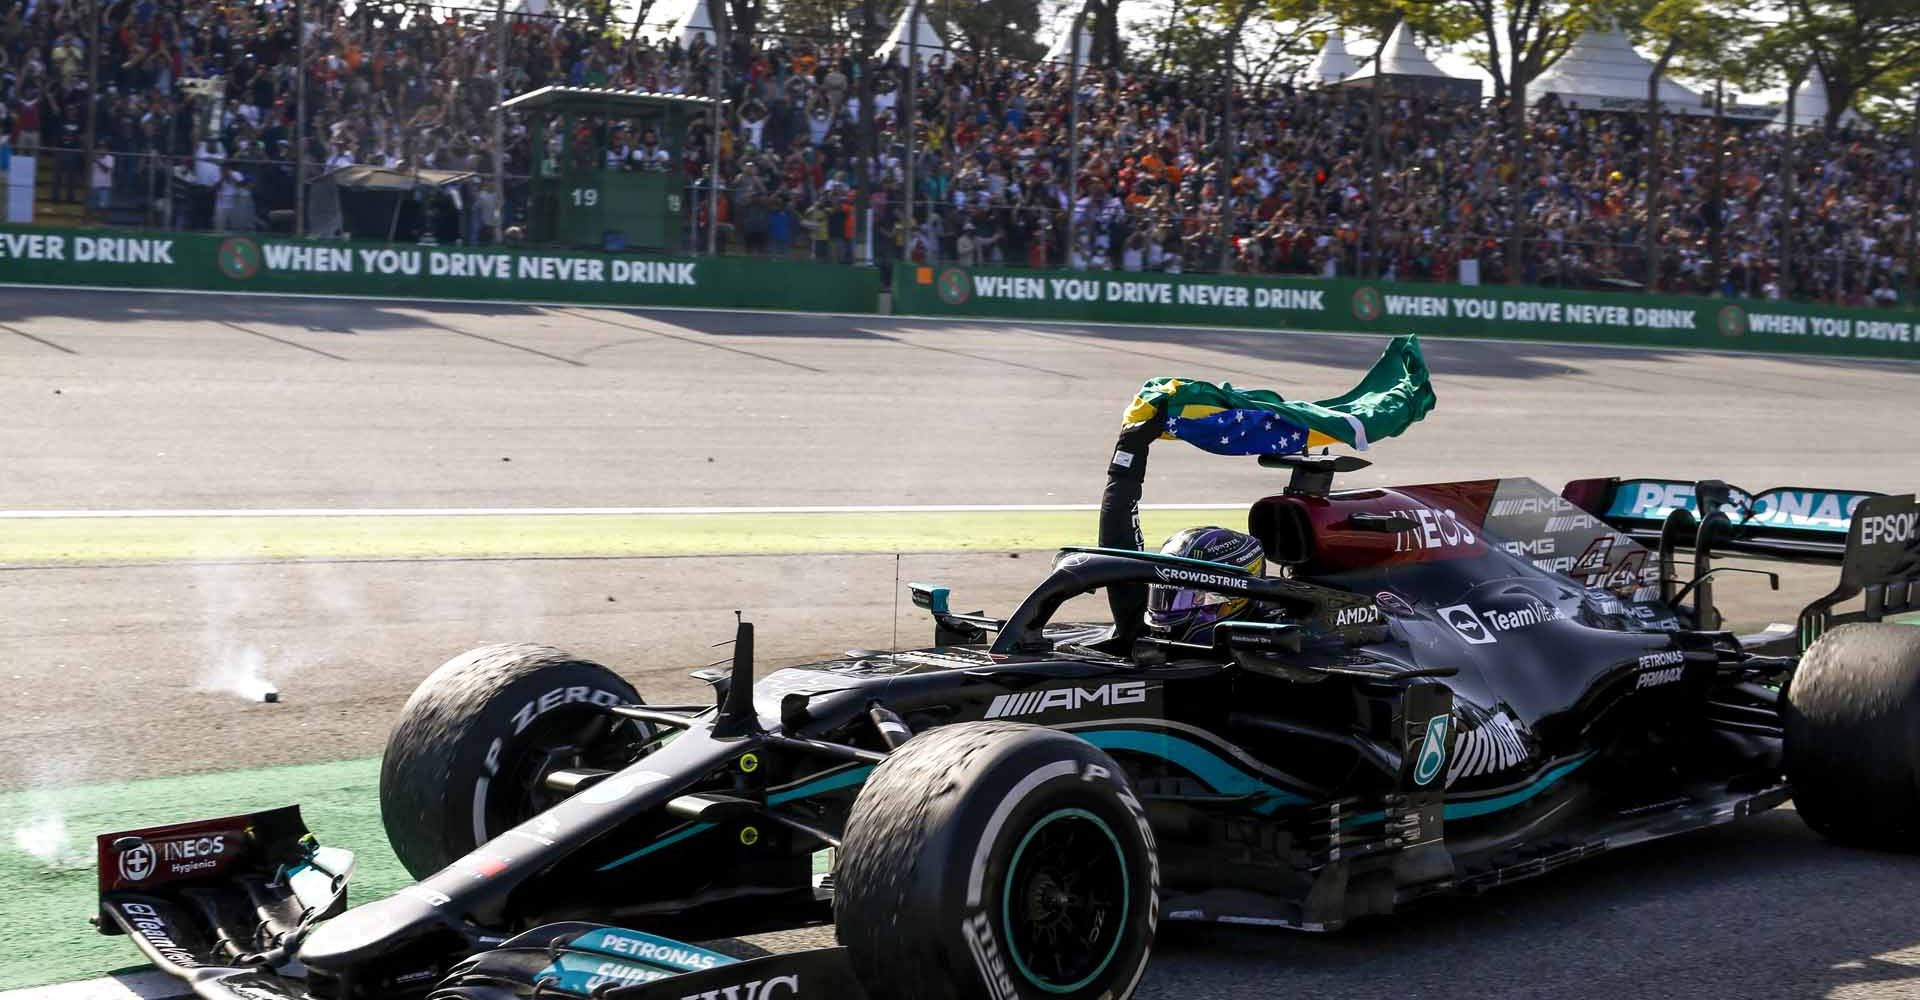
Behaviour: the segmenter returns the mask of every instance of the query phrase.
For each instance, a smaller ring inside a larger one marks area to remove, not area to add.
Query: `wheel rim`
[[[618,771],[636,758],[635,749],[646,745],[652,737],[651,726],[631,720],[618,719],[599,711],[573,711],[555,710],[535,720],[521,736],[521,750],[503,761],[484,804],[487,835],[494,836],[535,816],[567,796],[546,787],[545,779],[556,770],[585,768]]]
[[[1107,970],[1117,953],[1126,928],[1130,901],[1128,870],[1121,842],[1104,820],[1086,810],[1069,808],[1048,813],[1026,832],[1010,860],[1002,902],[1002,918],[1013,963],[1025,979],[1046,992],[1064,994],[1085,988]]]

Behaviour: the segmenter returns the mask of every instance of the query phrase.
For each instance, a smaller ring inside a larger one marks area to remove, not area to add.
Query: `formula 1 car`
[[[1920,630],[1882,620],[1920,609],[1920,508],[1913,497],[1784,488],[1748,494],[1714,481],[1583,479],[1557,493],[1523,478],[1338,491],[1333,480],[1366,462],[1296,450],[1259,459],[1290,474],[1285,490],[1252,503],[1246,525],[1281,575],[1139,550],[1135,515],[1148,447],[1178,415],[1152,408],[1123,431],[1102,505],[1099,547],[1064,549],[1037,588],[1005,619],[953,610],[945,587],[912,585],[934,622],[934,645],[905,652],[866,652],[753,677],[753,626],[737,625],[731,669],[695,672],[715,688],[713,704],[648,706],[616,672],[544,646],[487,646],[447,662],[409,700],[387,746],[379,798],[392,847],[419,883],[347,911],[348,855],[316,845],[294,808],[101,836],[99,929],[129,935],[150,960],[208,998],[602,997],[626,1000],[1129,997],[1140,980],[1160,920],[1219,921],[1323,931],[1433,895],[1487,889],[1635,843],[1728,822],[1793,799],[1811,826],[1838,841],[1912,849],[1920,818]],[[1727,552],[1840,564],[1840,584],[1788,626],[1740,636],[1721,629],[1712,593]],[[1142,627],[1147,587],[1158,584],[1251,599],[1269,613],[1220,625],[1210,644],[1185,644]],[[832,920],[840,945],[788,955],[682,942]],[[1104,592],[1112,623],[1056,623],[1068,600]]]

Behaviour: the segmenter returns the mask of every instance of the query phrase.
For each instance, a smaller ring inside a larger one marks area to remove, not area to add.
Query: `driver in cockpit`
[[[1151,632],[1177,642],[1211,645],[1215,627],[1222,621],[1252,617],[1253,602],[1247,598],[1156,583],[1149,587],[1145,622]],[[1261,544],[1252,536],[1216,526],[1186,528],[1169,538],[1159,551],[1163,554],[1236,566],[1255,576],[1265,575],[1265,559]]]

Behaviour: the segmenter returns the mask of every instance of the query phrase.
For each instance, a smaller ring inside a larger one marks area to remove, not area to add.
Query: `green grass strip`
[[[95,838],[102,833],[252,812],[293,804],[301,805],[303,819],[324,845],[352,850],[359,864],[349,889],[351,906],[384,897],[413,882],[390,849],[378,811],[379,758],[47,790],[0,793],[0,825],[8,835],[0,847],[0,938],[13,944],[0,954],[0,991],[92,978],[123,969],[147,967],[133,946],[124,937],[99,935],[88,923],[96,904]],[[825,854],[815,855],[814,874],[828,870]]]
[[[298,803],[307,823],[324,844],[355,851],[359,864],[350,898],[356,903],[386,895],[411,881],[389,849],[377,808],[378,759],[299,765],[242,772],[140,780],[124,783],[0,794],[0,901],[0,939],[10,943],[0,954],[0,991],[88,978],[143,962],[126,938],[98,935],[86,922],[95,911],[94,837],[103,833],[188,820],[237,814]]]
[[[910,511],[862,513],[409,516],[0,519],[0,564],[201,561],[248,559],[369,559],[593,556],[597,557],[1027,550],[1093,543],[1097,517],[1093,511],[954,512]],[[1146,536],[1154,541],[1198,523],[1240,526],[1244,512],[1217,510],[1150,510],[1141,515]]]

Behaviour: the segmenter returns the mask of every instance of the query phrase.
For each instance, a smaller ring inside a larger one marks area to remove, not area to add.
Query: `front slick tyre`
[[[606,706],[640,701],[633,687],[608,668],[550,647],[524,644],[479,647],[452,659],[428,676],[405,704],[392,731],[382,761],[379,794],[383,822],[394,853],[411,875],[423,879],[562,798],[543,786],[542,776],[557,768],[584,767],[618,770],[633,758],[644,728],[605,713]]]
[[[1846,624],[1824,635],[1803,655],[1790,684],[1784,705],[1785,767],[1798,813],[1816,831],[1839,842],[1907,852],[1920,851],[1920,628],[1891,624]]]
[[[839,939],[873,1000],[1087,1000],[1131,997],[1148,961],[1157,921],[1159,871],[1154,843],[1143,808],[1112,758],[1081,739],[1036,726],[1002,723],[966,723],[933,729],[910,740],[874,769],[850,812],[835,874],[835,921]]]

